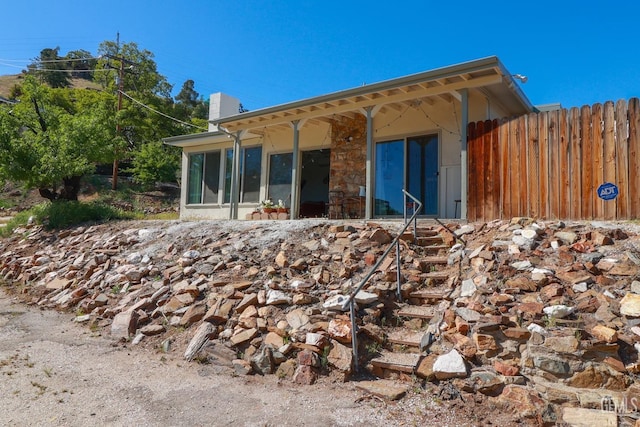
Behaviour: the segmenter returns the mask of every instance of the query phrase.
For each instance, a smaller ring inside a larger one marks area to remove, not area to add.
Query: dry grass
[[[21,83],[22,77],[19,73],[15,75],[6,75],[0,76],[0,96],[8,98],[12,88],[17,84]]]
[[[23,74],[17,74],[13,75],[4,75],[0,76],[0,96],[8,98],[12,88],[17,84],[20,84],[23,78]],[[83,79],[75,78],[71,79],[73,89],[74,88],[82,88],[101,89],[100,85],[94,82]]]

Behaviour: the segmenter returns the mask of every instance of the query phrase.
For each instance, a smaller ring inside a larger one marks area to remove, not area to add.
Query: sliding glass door
[[[438,170],[439,166],[438,145],[438,136],[434,134],[380,142],[376,146],[375,187],[375,195],[374,216],[401,216],[405,208],[402,190],[403,188],[420,200],[424,205],[421,215],[438,216]]]
[[[268,185],[268,198],[277,204],[280,199],[288,207],[290,207],[291,179],[292,169],[292,163],[293,153],[278,153],[270,155]]]

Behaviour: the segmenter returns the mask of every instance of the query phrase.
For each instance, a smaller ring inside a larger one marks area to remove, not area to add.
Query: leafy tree
[[[195,107],[198,101],[198,92],[194,89],[195,83],[193,80],[189,79],[182,84],[182,88],[176,96],[176,101],[189,106],[190,107]]]
[[[99,45],[98,54],[102,57],[98,62],[97,67],[109,68],[114,71],[107,73],[101,73],[95,79],[101,83],[104,89],[116,90],[117,86],[117,75],[121,62],[119,58],[123,58],[126,75],[123,81],[123,91],[134,93],[146,97],[150,95],[169,98],[172,87],[163,75],[158,72],[153,53],[145,49],[140,49],[135,42],[126,43],[121,46],[112,41],[104,41]]]
[[[50,200],[77,200],[81,176],[93,171],[97,161],[104,161],[113,150],[114,132],[113,98],[101,92],[78,89],[53,89],[37,82],[28,75],[23,84],[20,103],[0,108],[0,178],[22,182],[29,188],[37,188],[42,196]]]
[[[175,182],[177,177],[176,175],[180,165],[180,151],[174,147],[167,146],[159,141],[144,144],[135,154],[133,158],[133,167],[131,171],[134,175],[134,181],[148,188],[152,187],[158,182]]]
[[[61,82],[47,81],[44,77],[57,75],[42,70],[46,66],[70,70],[64,76],[91,78],[102,86],[102,92],[73,89],[51,89],[32,81],[14,90],[15,98],[22,100],[12,115],[3,114],[2,135],[7,142],[0,149],[0,176],[18,176],[30,185],[40,189],[43,196],[52,199],[73,198],[80,175],[92,169],[92,162],[108,163],[132,159],[134,180],[146,186],[156,182],[175,181],[180,165],[179,149],[164,146],[159,142],[162,138],[207,129],[208,103],[195,90],[195,81],[186,80],[175,99],[171,97],[172,87],[164,76],[159,73],[152,53],[133,43],[120,44],[112,41],[105,41],[97,48],[100,59],[96,60],[91,53],[83,50],[72,50],[63,58],[59,57],[59,48],[42,50],[40,60],[68,59],[68,62],[35,62],[30,68],[53,88],[65,85]],[[72,150],[87,161],[75,170],[62,172],[62,162],[56,163],[55,159],[64,159],[65,166],[81,164],[71,154]],[[124,75],[122,81],[121,108],[116,108],[120,73]],[[24,159],[13,166],[3,160],[20,157]],[[95,69],[100,69],[101,73],[90,73]],[[71,148],[75,142],[84,144]],[[56,148],[46,149],[47,143]],[[197,127],[188,127],[185,122]],[[174,117],[183,123],[170,119]]]
[[[190,79],[185,81],[180,92],[175,96],[176,103],[175,108],[176,116],[183,120],[196,119],[207,119],[209,106],[207,101],[202,98],[194,88],[195,84],[193,80]]]
[[[68,59],[70,61],[65,63],[65,68],[72,71],[71,75],[76,78],[80,78],[88,80],[93,80],[93,75],[92,71],[96,68],[97,61],[90,52],[81,49],[79,50],[75,50],[68,52],[64,59]]]
[[[204,119],[203,125],[206,125],[208,117],[209,111],[209,101],[202,98],[200,98],[192,114],[192,119],[199,119]],[[197,122],[194,120],[194,124]]]
[[[60,47],[54,48],[46,48],[40,51],[40,55],[33,63],[28,66],[29,71],[33,72],[40,77],[41,81],[45,82],[53,88],[69,87],[71,83],[67,72],[60,70],[66,68],[64,64],[56,61],[63,59],[58,54]]]

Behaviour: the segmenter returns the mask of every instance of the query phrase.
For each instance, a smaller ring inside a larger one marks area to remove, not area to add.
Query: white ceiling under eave
[[[401,109],[406,105],[418,101],[433,104],[444,101],[450,103],[460,99],[459,91],[463,89],[479,90],[506,108],[509,114],[517,115],[532,112],[533,108],[508,72],[495,56],[483,59],[469,62],[335,93],[227,117],[212,121],[231,132],[286,125],[296,120],[325,121],[337,115],[351,115],[365,108],[377,106],[382,108]]]

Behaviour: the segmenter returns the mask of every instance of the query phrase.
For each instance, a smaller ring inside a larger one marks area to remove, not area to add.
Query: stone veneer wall
[[[331,146],[329,191],[339,190],[344,192],[345,197],[358,197],[359,187],[365,185],[366,173],[366,118],[358,113],[354,118],[342,117],[333,120],[331,127]]]

